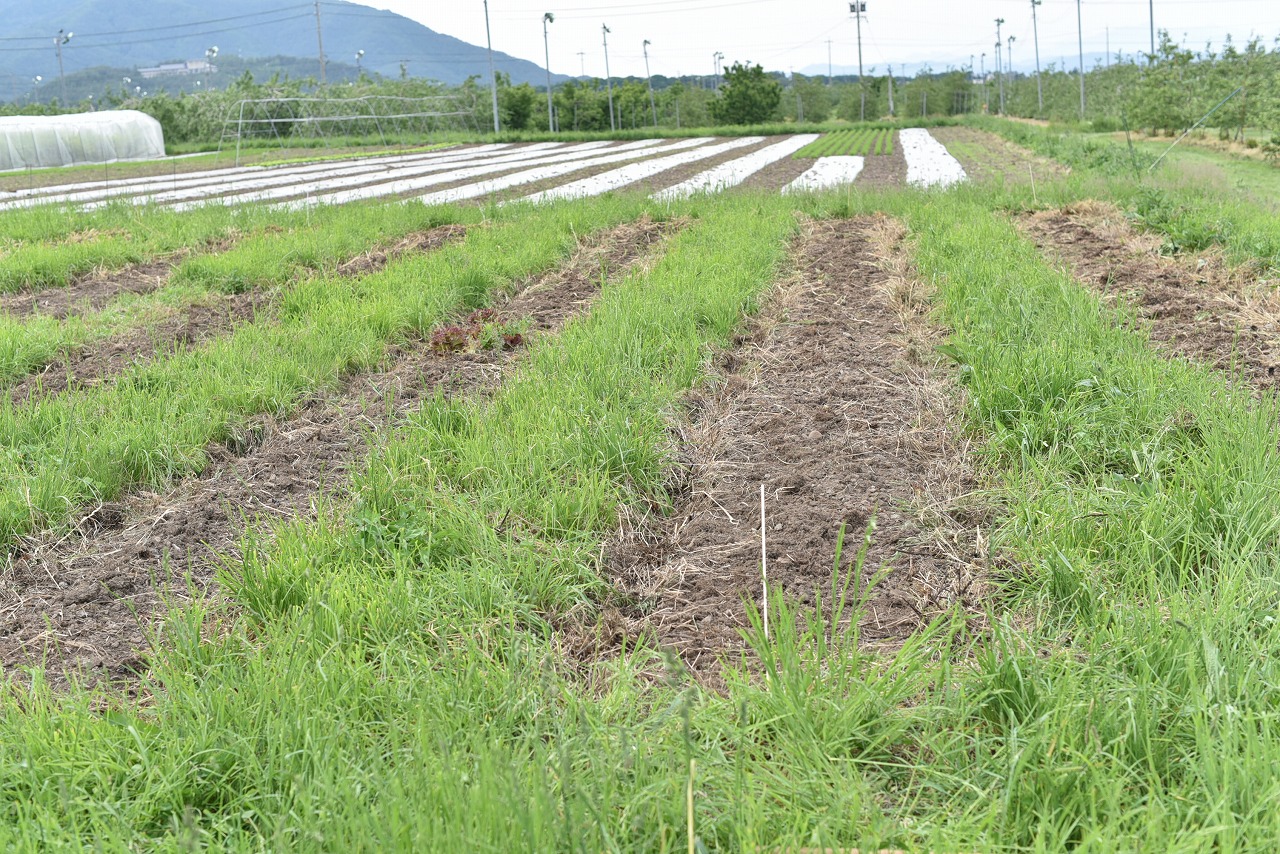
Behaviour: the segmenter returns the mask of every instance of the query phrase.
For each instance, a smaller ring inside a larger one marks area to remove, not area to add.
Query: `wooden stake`
[[[696,768],[696,760],[690,757],[689,764],[689,771],[686,806],[687,810],[687,824],[688,850],[689,854],[695,854],[696,848],[695,844],[694,809],[694,784]]]
[[[761,526],[761,557],[763,604],[763,623],[765,638],[769,640],[768,597],[767,566],[766,535],[765,487],[762,482],[760,490]]]

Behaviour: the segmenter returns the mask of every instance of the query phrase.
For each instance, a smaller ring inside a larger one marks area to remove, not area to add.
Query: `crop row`
[[[64,519],[70,508],[116,496],[137,485],[156,485],[203,468],[206,445],[231,438],[242,421],[257,414],[287,411],[305,394],[334,384],[344,374],[376,364],[389,344],[409,334],[422,333],[451,312],[483,302],[490,291],[554,265],[576,242],[575,234],[607,227],[637,214],[637,201],[621,201],[593,207],[588,221],[575,209],[554,208],[533,216],[500,217],[492,226],[472,230],[464,244],[421,256],[406,256],[379,273],[356,279],[321,275],[296,285],[281,297],[277,321],[252,323],[210,346],[130,372],[115,385],[72,393],[22,408],[0,408],[0,540],[6,544],[28,530]],[[272,246],[267,238],[244,245],[233,255],[208,257],[183,277],[192,282],[235,289],[283,276],[270,261],[286,258],[296,264],[343,241],[343,229],[312,235],[314,245]]]
[[[429,208],[418,205],[396,206],[377,211],[364,207],[336,207],[314,212],[311,224],[290,229],[264,228],[244,238],[227,251],[194,255],[177,264],[167,282],[151,294],[118,298],[101,310],[73,314],[65,318],[42,315],[22,318],[0,314],[0,386],[52,362],[56,355],[139,326],[215,293],[238,293],[252,289],[285,287],[298,276],[332,273],[337,266],[369,250],[388,246],[406,235],[447,223],[478,222],[482,212],[474,208]],[[205,222],[204,210],[194,215],[181,216],[161,211],[152,212],[151,225],[163,244],[182,239],[191,222]],[[41,247],[49,269],[67,270],[80,258],[74,245]],[[286,223],[295,217],[287,214],[279,217]]]
[[[812,158],[828,156],[861,156],[888,155],[893,153],[894,130],[890,128],[877,128],[865,127],[826,134],[796,154],[796,158]]]

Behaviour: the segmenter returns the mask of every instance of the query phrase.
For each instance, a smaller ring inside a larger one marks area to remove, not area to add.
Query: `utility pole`
[[[542,20],[544,32],[544,49],[546,60],[548,113],[549,131],[555,132],[554,112],[551,74],[549,66],[549,47],[548,24],[554,23],[554,14],[550,12],[545,12]]]
[[[1010,73],[1009,90],[1009,101],[1013,100],[1016,83],[1016,72],[1013,67],[1012,54],[1012,46],[1017,37],[1011,34],[1007,40],[1006,45],[1007,55],[1006,53],[1007,65]]]
[[[61,97],[61,102],[64,107],[67,101],[62,47],[72,39],[74,33],[70,32],[65,33],[61,28],[55,38],[55,43],[59,68],[59,74]]]
[[[893,85],[894,79],[891,64],[888,68],[888,87],[889,107],[890,117],[895,116],[894,95],[894,89]]]
[[[1111,60],[1110,51],[1109,26],[1106,29],[1106,67],[1108,71],[1110,67],[1110,58]]]
[[[989,105],[987,97],[987,84],[985,72],[985,60],[986,54],[984,51],[980,56],[981,69],[980,78],[982,87],[983,107],[984,112],[989,112]]]
[[[648,39],[644,39],[642,47],[644,55],[648,88],[654,127],[658,127],[658,122],[656,108],[656,102],[653,89],[647,48],[651,43]]]
[[[1044,108],[1039,49],[1038,46],[1038,24],[1036,10],[1038,6],[1042,4],[1042,0],[1031,0],[1032,11],[1033,15],[1033,31],[1035,46],[1036,72],[1038,104],[1038,116],[1043,117]]]
[[[803,105],[800,93],[795,84],[794,68],[789,66],[789,78],[792,90],[795,96],[797,113],[797,122],[804,123]]]
[[[484,11],[486,27],[486,35],[491,86],[493,123],[495,135],[500,132],[500,125],[498,101],[496,82],[496,74],[494,66],[490,25],[487,0],[484,0]]]
[[[1081,122],[1085,117],[1086,103],[1083,58],[1083,44],[1082,23],[1081,0],[1077,0],[1078,32],[1079,62],[1080,106],[1080,112]]]
[[[611,130],[616,130],[616,126],[613,100],[612,96],[611,77],[609,66],[607,36],[611,31],[607,26],[602,24],[602,29],[605,61],[606,67],[606,79],[611,128]]]
[[[1155,56],[1155,38],[1154,15],[1154,0],[1149,0],[1150,26],[1150,46],[1152,58]]]
[[[580,59],[580,76],[585,78],[585,52],[580,52],[577,53]]]
[[[720,89],[720,61],[724,58],[724,54],[718,51],[713,54],[714,74],[714,91],[718,93]]]
[[[318,49],[318,57],[320,72],[320,82],[322,86],[326,84],[326,64],[322,34],[320,2],[317,0],[314,4],[314,11],[316,22]]]
[[[832,40],[827,40],[828,52],[828,73],[827,86],[830,87],[833,82],[832,46],[833,44]]]
[[[1004,116],[1005,110],[1005,102],[1004,79],[1002,70],[1001,52],[1002,48],[1001,27],[1005,21],[1002,17],[995,20],[997,28],[997,37],[995,45],[997,69],[996,70],[999,89],[999,113]]]
[[[850,10],[855,16],[857,24],[858,57],[859,65],[859,83],[861,98],[861,120],[865,122],[865,103],[866,99],[865,84],[863,77],[863,65],[861,35],[861,17],[866,11],[866,3],[862,0],[855,0],[849,4]]]

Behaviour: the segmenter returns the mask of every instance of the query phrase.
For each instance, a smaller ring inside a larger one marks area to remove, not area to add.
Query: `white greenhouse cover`
[[[140,111],[120,110],[53,116],[23,116],[0,118],[0,171],[19,169],[159,158],[165,155],[162,128],[157,120]]]

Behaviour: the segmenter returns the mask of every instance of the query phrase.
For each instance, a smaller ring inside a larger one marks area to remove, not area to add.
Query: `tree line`
[[[501,129],[515,132],[637,130],[656,125],[663,128],[703,128],[721,125],[847,122],[940,117],[1000,111],[997,76],[977,79],[971,69],[921,70],[911,78],[871,72],[863,79],[812,77],[767,72],[758,64],[736,63],[727,68],[717,88],[704,78],[655,78],[652,95],[645,79],[576,79],[553,87],[552,116],[548,117],[546,90],[498,74],[497,91]],[[1257,37],[1240,47],[1229,39],[1221,50],[1185,48],[1163,33],[1156,54],[1101,64],[1085,73],[1085,118],[1095,130],[1142,129],[1155,134],[1173,134],[1188,128],[1227,98],[1205,125],[1218,133],[1280,154],[1280,48],[1271,50]],[[171,144],[216,143],[241,100],[299,97],[345,98],[372,95],[417,98],[450,96],[468,113],[461,127],[482,132],[492,127],[489,81],[476,76],[456,87],[402,74],[396,79],[364,74],[322,87],[312,78],[277,73],[260,83],[247,71],[214,91],[140,94],[137,86],[108,89],[94,100],[62,106],[58,102],[0,106],[0,114],[61,112],[106,107],[137,108],[159,119]],[[1079,74],[1050,64],[1039,75],[1005,75],[1005,113],[1015,116],[1073,123],[1081,120]]]

